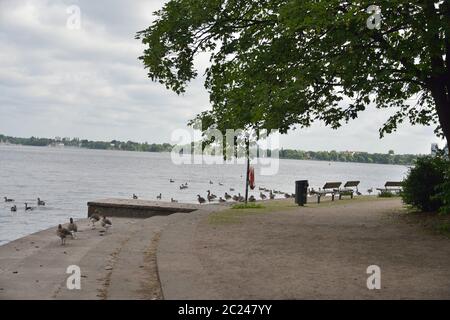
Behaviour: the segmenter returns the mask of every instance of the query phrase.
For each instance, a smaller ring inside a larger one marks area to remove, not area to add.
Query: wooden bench
[[[403,190],[402,189],[403,183],[398,181],[387,181],[384,186],[384,188],[377,188],[378,191],[385,192],[393,192],[398,193]]]
[[[361,181],[347,181],[344,185],[344,187],[335,191],[339,193],[339,200],[343,199],[342,198],[342,196],[350,196],[352,200],[353,199],[354,193],[358,191],[358,186],[360,182]]]
[[[320,203],[320,200],[321,196],[326,196],[327,194],[331,194],[332,198],[332,202],[333,200],[334,202],[335,194],[339,192],[335,191],[341,186],[342,182],[326,182],[322,189],[316,192],[318,199],[318,203]]]

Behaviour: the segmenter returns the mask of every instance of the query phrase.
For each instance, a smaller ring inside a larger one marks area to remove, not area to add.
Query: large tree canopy
[[[400,123],[408,119],[412,124],[437,125],[436,133],[444,135],[450,142],[450,42],[450,1],[420,0],[379,0],[375,2],[381,8],[381,24],[379,29],[367,27],[372,15],[367,10],[375,1],[307,0],[170,0],[156,15],[156,19],[150,27],[137,33],[137,37],[146,45],[142,60],[150,78],[179,93],[184,91],[188,82],[198,75],[193,62],[197,53],[209,52],[212,64],[206,71],[206,87],[210,94],[212,109],[197,116],[208,126],[222,128],[242,128],[246,127],[287,130],[295,126],[309,126],[313,121],[320,120],[335,128],[354,118],[372,102],[379,109],[388,108],[394,112],[380,130],[381,135],[392,132]]]

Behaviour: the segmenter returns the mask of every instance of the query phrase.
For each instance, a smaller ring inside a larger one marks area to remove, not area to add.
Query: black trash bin
[[[308,180],[300,180],[295,182],[295,201],[298,205],[302,206],[307,203],[307,197],[308,189],[309,183],[308,185]]]

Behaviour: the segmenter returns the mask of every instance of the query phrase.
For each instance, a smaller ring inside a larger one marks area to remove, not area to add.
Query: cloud
[[[1,0],[0,5],[0,132],[8,135],[25,136],[64,136],[106,140],[113,139],[158,142],[169,142],[172,130],[185,127],[188,120],[209,107],[209,100],[201,77],[192,82],[186,94],[178,96],[160,84],[151,82],[137,57],[142,54],[142,44],[134,38],[135,33],[150,25],[153,18],[152,13],[161,8],[164,2],[159,0],[116,1],[101,1]],[[357,120],[337,131],[316,124],[312,128],[294,132],[282,138],[282,144],[286,147],[316,150],[339,150],[354,149],[372,151],[385,151],[393,148],[396,152],[428,152],[430,143],[435,141],[432,129],[406,126],[397,133],[383,140],[378,141],[378,128],[386,117],[384,111],[368,110]],[[66,23],[69,16],[66,10],[70,5],[77,5],[81,11],[81,27],[78,31],[67,28]],[[202,70],[207,64],[207,56],[201,56],[196,61]]]

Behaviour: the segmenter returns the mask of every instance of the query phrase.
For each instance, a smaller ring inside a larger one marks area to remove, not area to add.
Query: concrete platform
[[[119,199],[112,198],[108,199],[104,199],[88,202],[88,218],[93,214],[104,215],[111,217],[144,218],[160,215],[166,216],[175,213],[188,213],[199,209],[203,206],[199,205],[182,203],[174,203],[168,202],[127,199]]]

